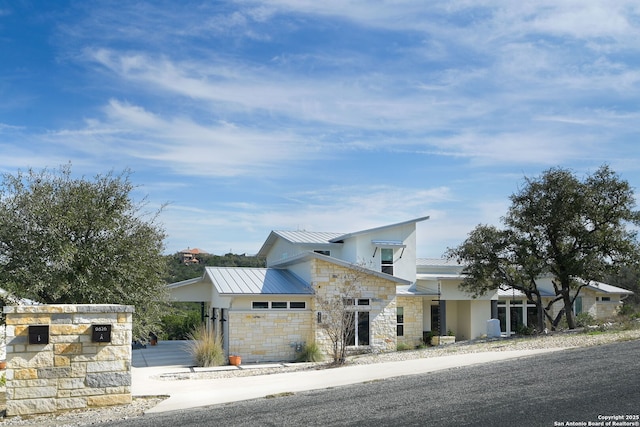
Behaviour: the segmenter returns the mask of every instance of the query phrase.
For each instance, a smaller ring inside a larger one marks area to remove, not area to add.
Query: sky
[[[215,254],[257,252],[271,230],[303,230],[348,233],[429,215],[430,219],[417,225],[418,257],[441,257],[447,248],[459,245],[477,224],[498,224],[510,205],[509,196],[522,189],[525,178],[535,178],[554,166],[569,169],[582,178],[606,163],[636,190],[640,185],[640,7],[638,0],[440,1],[277,0],[267,1],[63,1],[0,0],[0,173],[58,168],[71,162],[74,175],[88,177],[131,169],[135,198],[147,197],[151,208],[167,204],[159,218],[167,234],[165,254],[196,247]]]

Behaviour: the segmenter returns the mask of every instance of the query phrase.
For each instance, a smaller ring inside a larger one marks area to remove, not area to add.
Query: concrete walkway
[[[166,395],[170,397],[147,412],[154,413],[199,407],[252,399],[283,393],[322,389],[408,375],[413,375],[458,367],[512,359],[561,350],[560,348],[530,350],[475,353],[363,365],[356,365],[316,370],[309,370],[262,375],[217,379],[166,379],[174,375],[188,374],[205,368],[193,368],[189,354],[185,350],[186,342],[176,341],[161,341],[157,346],[133,351],[132,386],[132,396],[149,396]],[[260,368],[268,366],[279,366],[275,365],[245,365],[242,369]],[[221,367],[216,369],[239,369],[235,367]]]

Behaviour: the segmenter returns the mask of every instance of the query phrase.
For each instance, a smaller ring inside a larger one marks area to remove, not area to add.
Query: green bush
[[[202,322],[199,303],[174,303],[171,308],[172,312],[162,317],[162,331],[160,334],[161,339],[168,340],[183,340],[188,339],[190,333]]]
[[[297,361],[302,362],[318,362],[323,360],[323,356],[322,352],[319,347],[315,342],[311,342],[313,343],[306,344],[297,358]]]
[[[593,316],[592,316],[587,312],[583,312],[575,316],[575,322],[577,327],[584,327],[594,325],[596,324],[596,321]]]
[[[404,351],[413,349],[411,346],[405,343],[398,343],[397,346],[396,350],[399,351]]]
[[[205,326],[201,325],[192,331],[189,335],[188,351],[192,356],[196,365],[200,367],[220,366],[226,363],[226,360],[220,336],[216,335],[212,330],[207,330]]]

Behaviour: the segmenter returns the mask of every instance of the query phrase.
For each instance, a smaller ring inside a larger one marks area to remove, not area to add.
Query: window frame
[[[306,310],[307,306],[306,301],[252,301],[251,306],[251,310]],[[274,307],[274,304],[279,305]],[[263,305],[266,304],[266,306]]]
[[[404,335],[404,307],[397,307],[396,310],[397,335],[399,337],[405,336]]]
[[[394,249],[390,248],[381,248],[380,253],[380,258],[381,272],[386,274],[393,275],[394,273],[394,259],[395,253]],[[385,252],[387,255],[390,251],[391,256],[389,260],[384,256]]]

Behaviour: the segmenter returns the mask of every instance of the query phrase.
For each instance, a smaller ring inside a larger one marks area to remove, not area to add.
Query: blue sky
[[[565,167],[584,177],[606,162],[636,189],[640,183],[640,3],[633,1],[392,1],[325,0],[112,2],[0,0],[0,173],[56,167],[71,162],[75,174],[87,176],[131,168],[138,198],[147,195],[153,207],[169,202],[161,218],[167,232],[166,253],[196,246],[214,253],[256,253],[271,229],[349,232],[430,215],[418,228],[418,256],[439,257],[449,247],[459,244],[477,224],[497,224],[509,205],[508,197],[521,187],[524,177],[538,176],[549,167]]]

